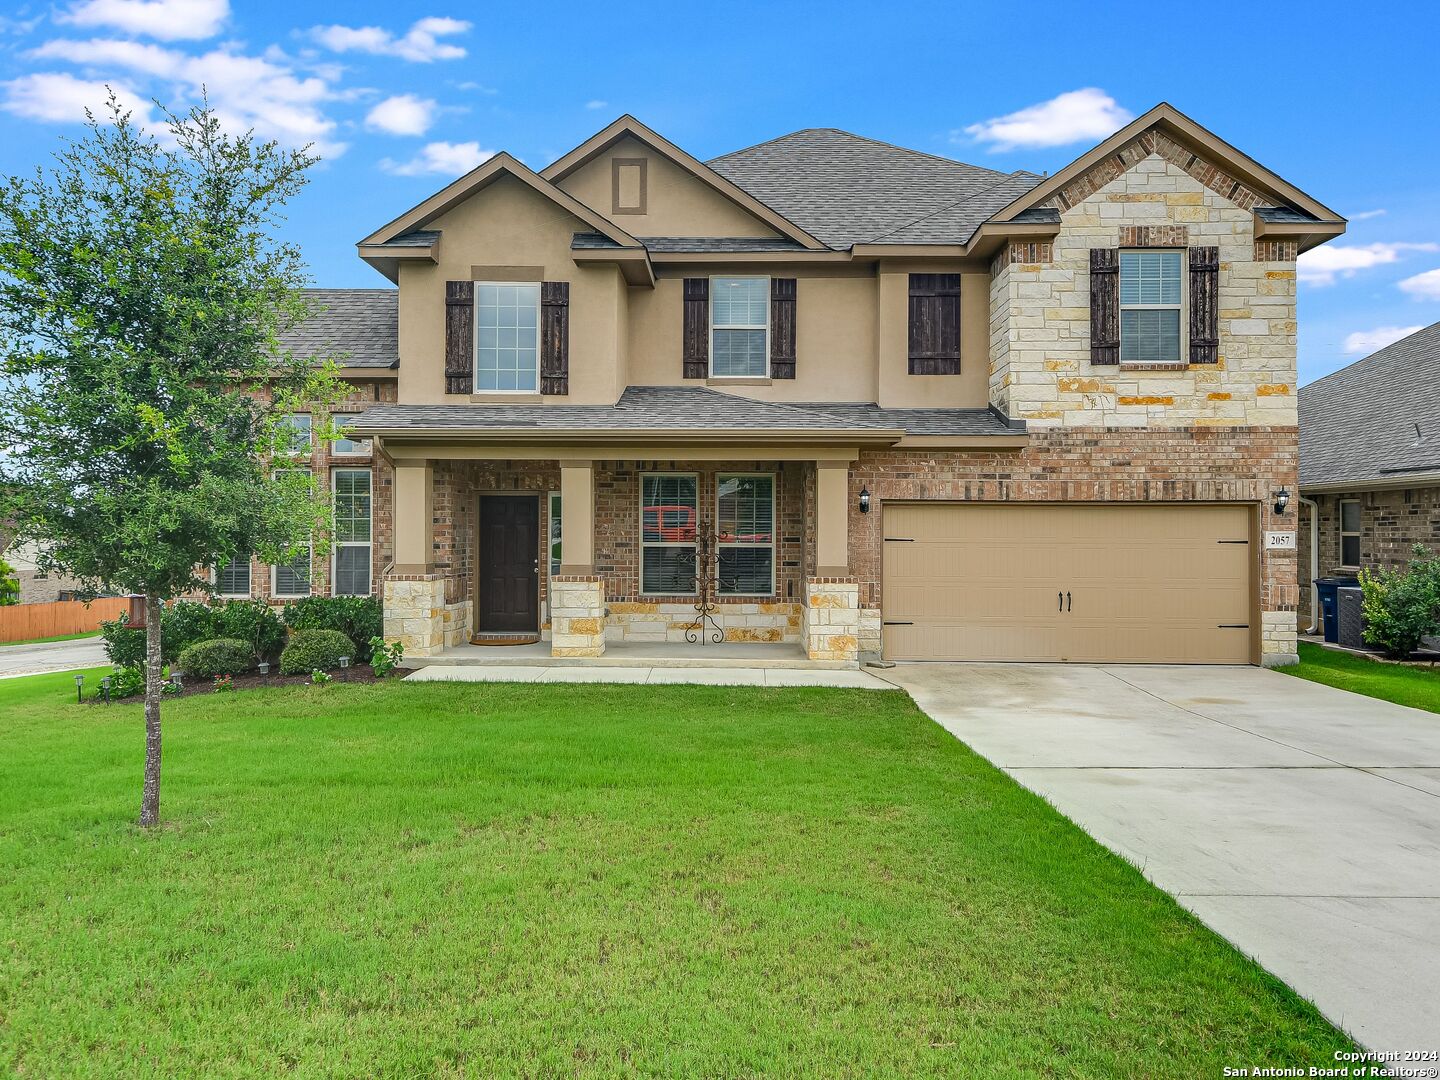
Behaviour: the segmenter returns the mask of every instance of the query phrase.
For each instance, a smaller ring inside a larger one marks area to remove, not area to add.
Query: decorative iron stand
[[[709,522],[702,521],[696,537],[694,552],[684,551],[679,556],[682,561],[691,562],[695,568],[693,578],[696,595],[695,609],[698,616],[685,628],[685,640],[691,644],[723,643],[724,631],[713,614],[717,607],[716,596],[720,588],[734,589],[734,581],[721,576],[719,537],[712,529]]]

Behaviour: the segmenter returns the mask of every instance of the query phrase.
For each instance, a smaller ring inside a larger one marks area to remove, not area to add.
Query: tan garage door
[[[884,543],[882,593],[885,656],[890,659],[1187,663],[1248,663],[1251,655],[1251,568],[1250,511],[1235,506],[941,504],[887,504],[883,510]]]

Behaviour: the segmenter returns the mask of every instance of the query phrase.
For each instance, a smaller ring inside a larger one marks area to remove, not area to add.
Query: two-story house
[[[1167,105],[1160,105],[1052,176],[997,172],[829,129],[803,130],[703,163],[627,115],[537,173],[503,152],[364,238],[358,254],[398,288],[317,291],[321,312],[294,335],[294,346],[346,351],[354,394],[351,438],[312,464],[336,490],[338,545],[327,566],[235,567],[235,593],[316,588],[383,595],[387,631],[417,657],[461,643],[548,637],[556,656],[599,656],[609,642],[683,640],[705,608],[703,631],[738,641],[800,643],[812,658],[851,661],[867,651],[895,659],[1283,663],[1296,655],[1296,550],[1264,538],[1293,531],[1297,474],[1295,256],[1345,229],[1336,214]]]

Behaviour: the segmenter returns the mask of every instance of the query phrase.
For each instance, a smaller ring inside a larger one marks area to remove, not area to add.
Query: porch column
[[[438,654],[444,649],[445,580],[435,573],[433,549],[433,469],[430,461],[397,463],[394,470],[392,519],[393,525],[394,563],[384,582],[383,591],[384,636],[388,640],[400,642],[407,657],[420,657]]]
[[[552,655],[559,657],[598,657],[605,652],[605,585],[594,569],[594,461],[561,459],[561,527],[562,563],[559,574],[549,578],[548,606]]]
[[[589,460],[562,460],[560,473],[562,565],[559,573],[564,576],[591,576],[594,570],[594,462]]]
[[[849,515],[848,496],[848,461],[817,461],[816,505],[816,576],[828,578],[848,577],[849,573],[848,524]]]
[[[859,586],[850,576],[848,534],[849,505],[848,478],[849,462],[819,459],[816,463],[816,573],[806,581],[803,623],[805,648],[810,659],[856,666],[858,659]]]

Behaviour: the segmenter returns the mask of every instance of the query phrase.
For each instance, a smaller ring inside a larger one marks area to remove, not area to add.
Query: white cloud
[[[1391,326],[1384,326],[1365,331],[1354,332],[1346,336],[1343,345],[1344,351],[1348,354],[1369,354],[1421,330],[1422,326],[1399,327]]]
[[[586,102],[584,108],[588,110],[599,110],[608,107],[608,102],[597,99],[593,99]]]
[[[1311,285],[1325,286],[1334,284],[1338,277],[1351,277],[1359,271],[1397,262],[1403,252],[1410,251],[1423,251],[1430,252],[1440,250],[1440,246],[1433,243],[1376,243],[1367,245],[1327,245],[1315,248],[1300,255],[1297,264],[1298,280]]]
[[[428,174],[440,174],[457,177],[472,170],[493,156],[495,152],[481,149],[479,142],[471,141],[462,143],[434,142],[426,144],[417,156],[405,162],[398,162],[385,157],[380,163],[381,169],[394,175],[409,176]]]
[[[150,103],[124,83],[110,81],[108,90],[104,82],[86,80],[62,73],[35,73],[1,83],[5,93],[0,108],[27,119],[59,123],[78,123],[84,121],[86,109],[103,118],[108,94],[111,88],[123,106],[133,112],[135,122],[147,127],[152,121]]]
[[[396,37],[392,32],[379,27],[349,27],[337,25],[314,27],[310,33],[319,43],[336,52],[356,51],[378,55],[394,56],[412,62],[459,59],[466,55],[465,48],[437,39],[467,32],[472,24],[466,21],[444,17],[427,17],[416,21],[402,37]]]
[[[208,38],[219,32],[230,13],[228,0],[85,0],[56,15],[57,22],[89,27],[105,27],[167,41]]]
[[[411,94],[404,94],[390,97],[380,102],[371,109],[365,119],[366,126],[392,135],[423,135],[432,125],[438,103],[432,99],[423,99]]]
[[[963,134],[976,142],[989,143],[992,153],[1019,148],[1060,146],[1085,140],[1097,142],[1107,137],[1135,118],[1103,90],[1094,87],[1065,92],[1047,101],[1005,115],[967,126]],[[959,133],[952,133],[952,140],[961,141]]]
[[[1440,300],[1440,269],[1435,269],[1412,276],[1399,282],[1399,288],[1417,299]]]
[[[1382,216],[1388,212],[1382,208],[1365,211],[1355,213],[1351,215],[1349,220],[1354,221],[1368,220]]]
[[[94,39],[86,41],[51,41],[32,51],[31,56],[74,62],[103,76],[102,81],[114,82],[111,73],[118,68],[132,75],[163,81],[162,95],[176,111],[199,99],[203,89],[225,128],[237,132],[253,129],[261,136],[295,148],[309,144],[323,157],[337,157],[347,147],[333,138],[337,124],[327,116],[324,105],[340,97],[323,77],[301,75],[283,53],[272,51],[263,57],[247,55],[226,44],[198,55],[156,45],[112,39]],[[34,75],[32,80],[54,80],[52,90],[60,102],[70,92],[66,84],[84,84],[68,75]],[[21,113],[41,120],[49,118],[32,109]],[[10,83],[10,99],[16,98],[17,88]]]

